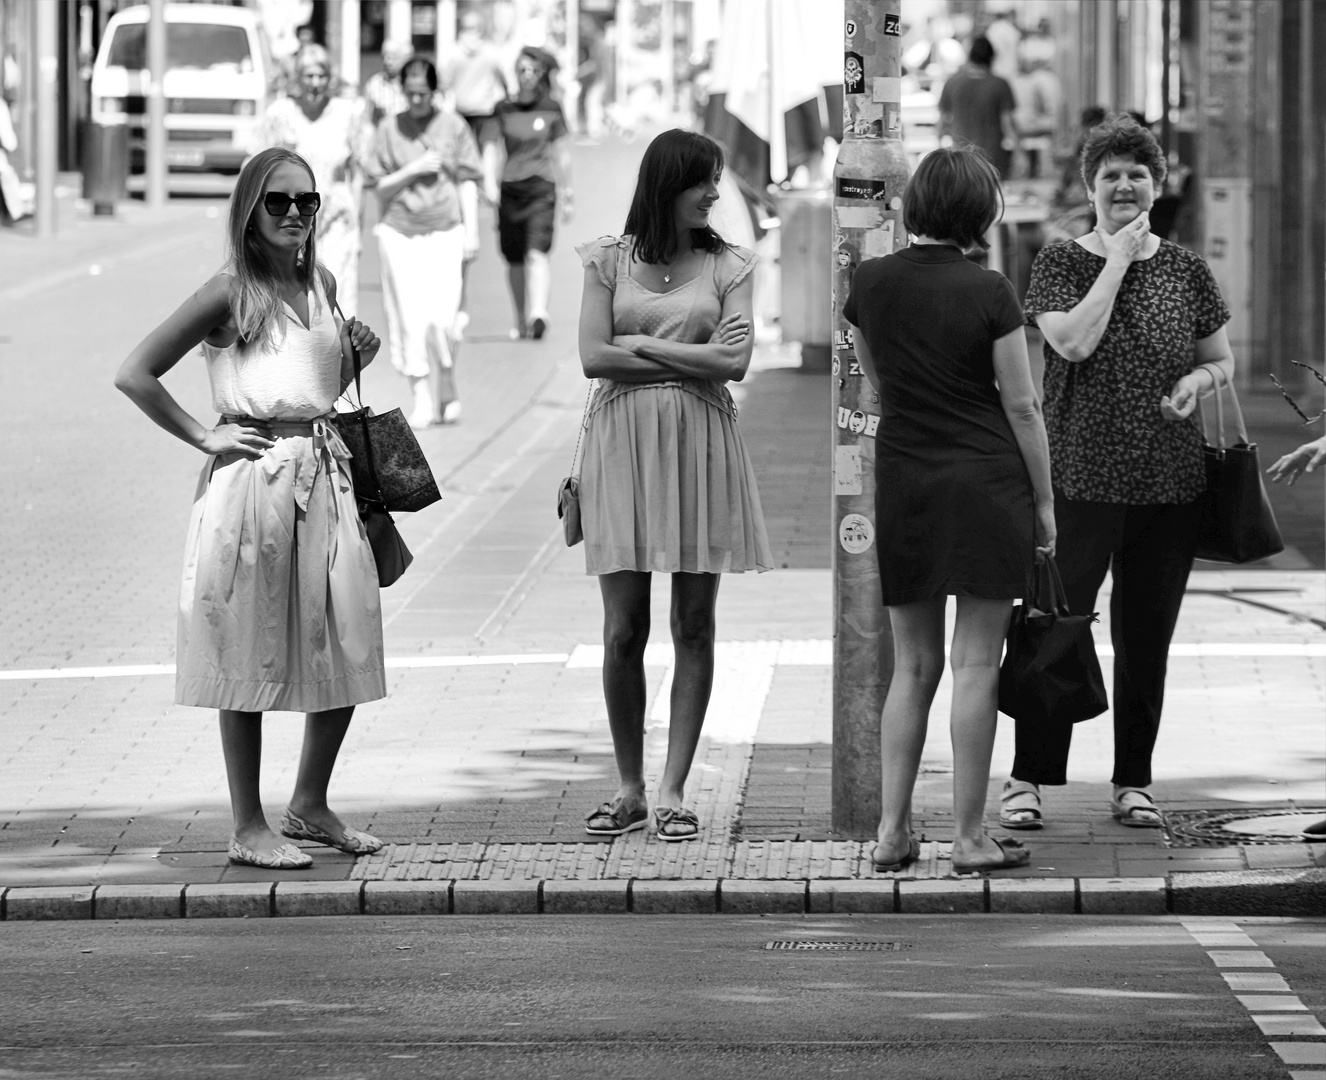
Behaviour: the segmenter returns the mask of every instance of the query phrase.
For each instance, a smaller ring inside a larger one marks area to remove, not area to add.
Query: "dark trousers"
[[[1114,661],[1113,709],[1115,754],[1113,784],[1143,788],[1152,782],[1151,759],[1161,716],[1169,647],[1194,557],[1200,520],[1200,504],[1166,505],[1129,505],[1073,500],[1056,493],[1057,561],[1072,614],[1095,612],[1096,596],[1108,568],[1114,580],[1110,611]],[[1016,780],[1047,785],[1064,785],[1073,724],[1036,724],[1017,721],[1015,732],[1016,754],[1011,776]]]

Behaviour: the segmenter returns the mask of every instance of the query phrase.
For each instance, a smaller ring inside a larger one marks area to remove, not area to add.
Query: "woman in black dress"
[[[998,175],[978,151],[935,150],[920,163],[903,196],[903,223],[913,238],[908,249],[860,265],[844,309],[865,376],[881,397],[881,420],[876,441],[876,522],[884,604],[889,606],[896,665],[882,715],[883,811],[872,859],[877,870],[896,870],[918,858],[919,846],[911,832],[911,798],[925,739],[928,713],[943,670],[946,598],[957,596],[956,623],[951,649],[954,684],[951,720],[954,759],[955,871],[978,871],[1026,864],[1030,852],[1016,841],[987,838],[983,822],[995,730],[998,672],[1013,600],[1024,595],[1036,552],[1053,553],[1055,528],[1046,433],[1029,366],[1020,306],[1007,279],[966,259],[964,252],[980,245],[1001,209]]]

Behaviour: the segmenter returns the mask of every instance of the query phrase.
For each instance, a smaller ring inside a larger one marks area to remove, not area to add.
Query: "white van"
[[[255,12],[247,8],[204,4],[169,3],[165,5],[167,65],[162,86],[166,100],[167,167],[178,170],[237,171],[250,152],[251,134],[267,106],[271,66]],[[145,153],[148,5],[137,5],[118,12],[109,21],[96,58],[91,79],[91,120],[100,124],[128,124],[131,168],[141,169]]]

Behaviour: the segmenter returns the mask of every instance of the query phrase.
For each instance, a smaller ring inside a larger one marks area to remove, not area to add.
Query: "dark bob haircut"
[[[1147,167],[1158,189],[1167,175],[1166,159],[1154,135],[1133,117],[1125,113],[1115,113],[1108,116],[1088,133],[1081,152],[1081,173],[1088,189],[1094,191],[1095,177],[1102,161],[1109,157],[1128,157]]]
[[[724,158],[722,147],[706,134],[681,129],[671,129],[655,137],[646,150],[640,164],[637,183],[623,231],[632,236],[634,256],[646,264],[669,263],[677,254],[677,236],[674,221],[674,205],[678,196],[690,188],[716,180],[723,172]],[[712,227],[692,230],[692,248],[718,254],[727,244]]]
[[[931,152],[924,157],[909,181],[903,195],[903,223],[909,234],[954,242],[964,249],[989,247],[984,235],[1003,212],[1003,196],[997,171],[979,150],[968,148],[941,148]]]
[[[422,73],[430,91],[435,92],[439,89],[439,78],[437,70],[434,64],[426,58],[416,57],[407,61],[400,70],[399,79],[402,86],[411,75]]]

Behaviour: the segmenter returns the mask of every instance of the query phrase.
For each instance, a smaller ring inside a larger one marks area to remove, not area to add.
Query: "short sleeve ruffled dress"
[[[736,422],[736,408],[724,381],[696,379],[641,384],[602,380],[594,392],[583,440],[580,496],[588,575],[621,571],[709,573],[763,571],[774,567],[754,473]],[[613,294],[614,334],[641,334],[686,343],[706,343],[719,323],[724,297],[754,269],[756,255],[735,245],[707,255],[698,276],[665,293],[654,293],[629,275],[630,237],[607,237],[576,247],[584,263]]]

